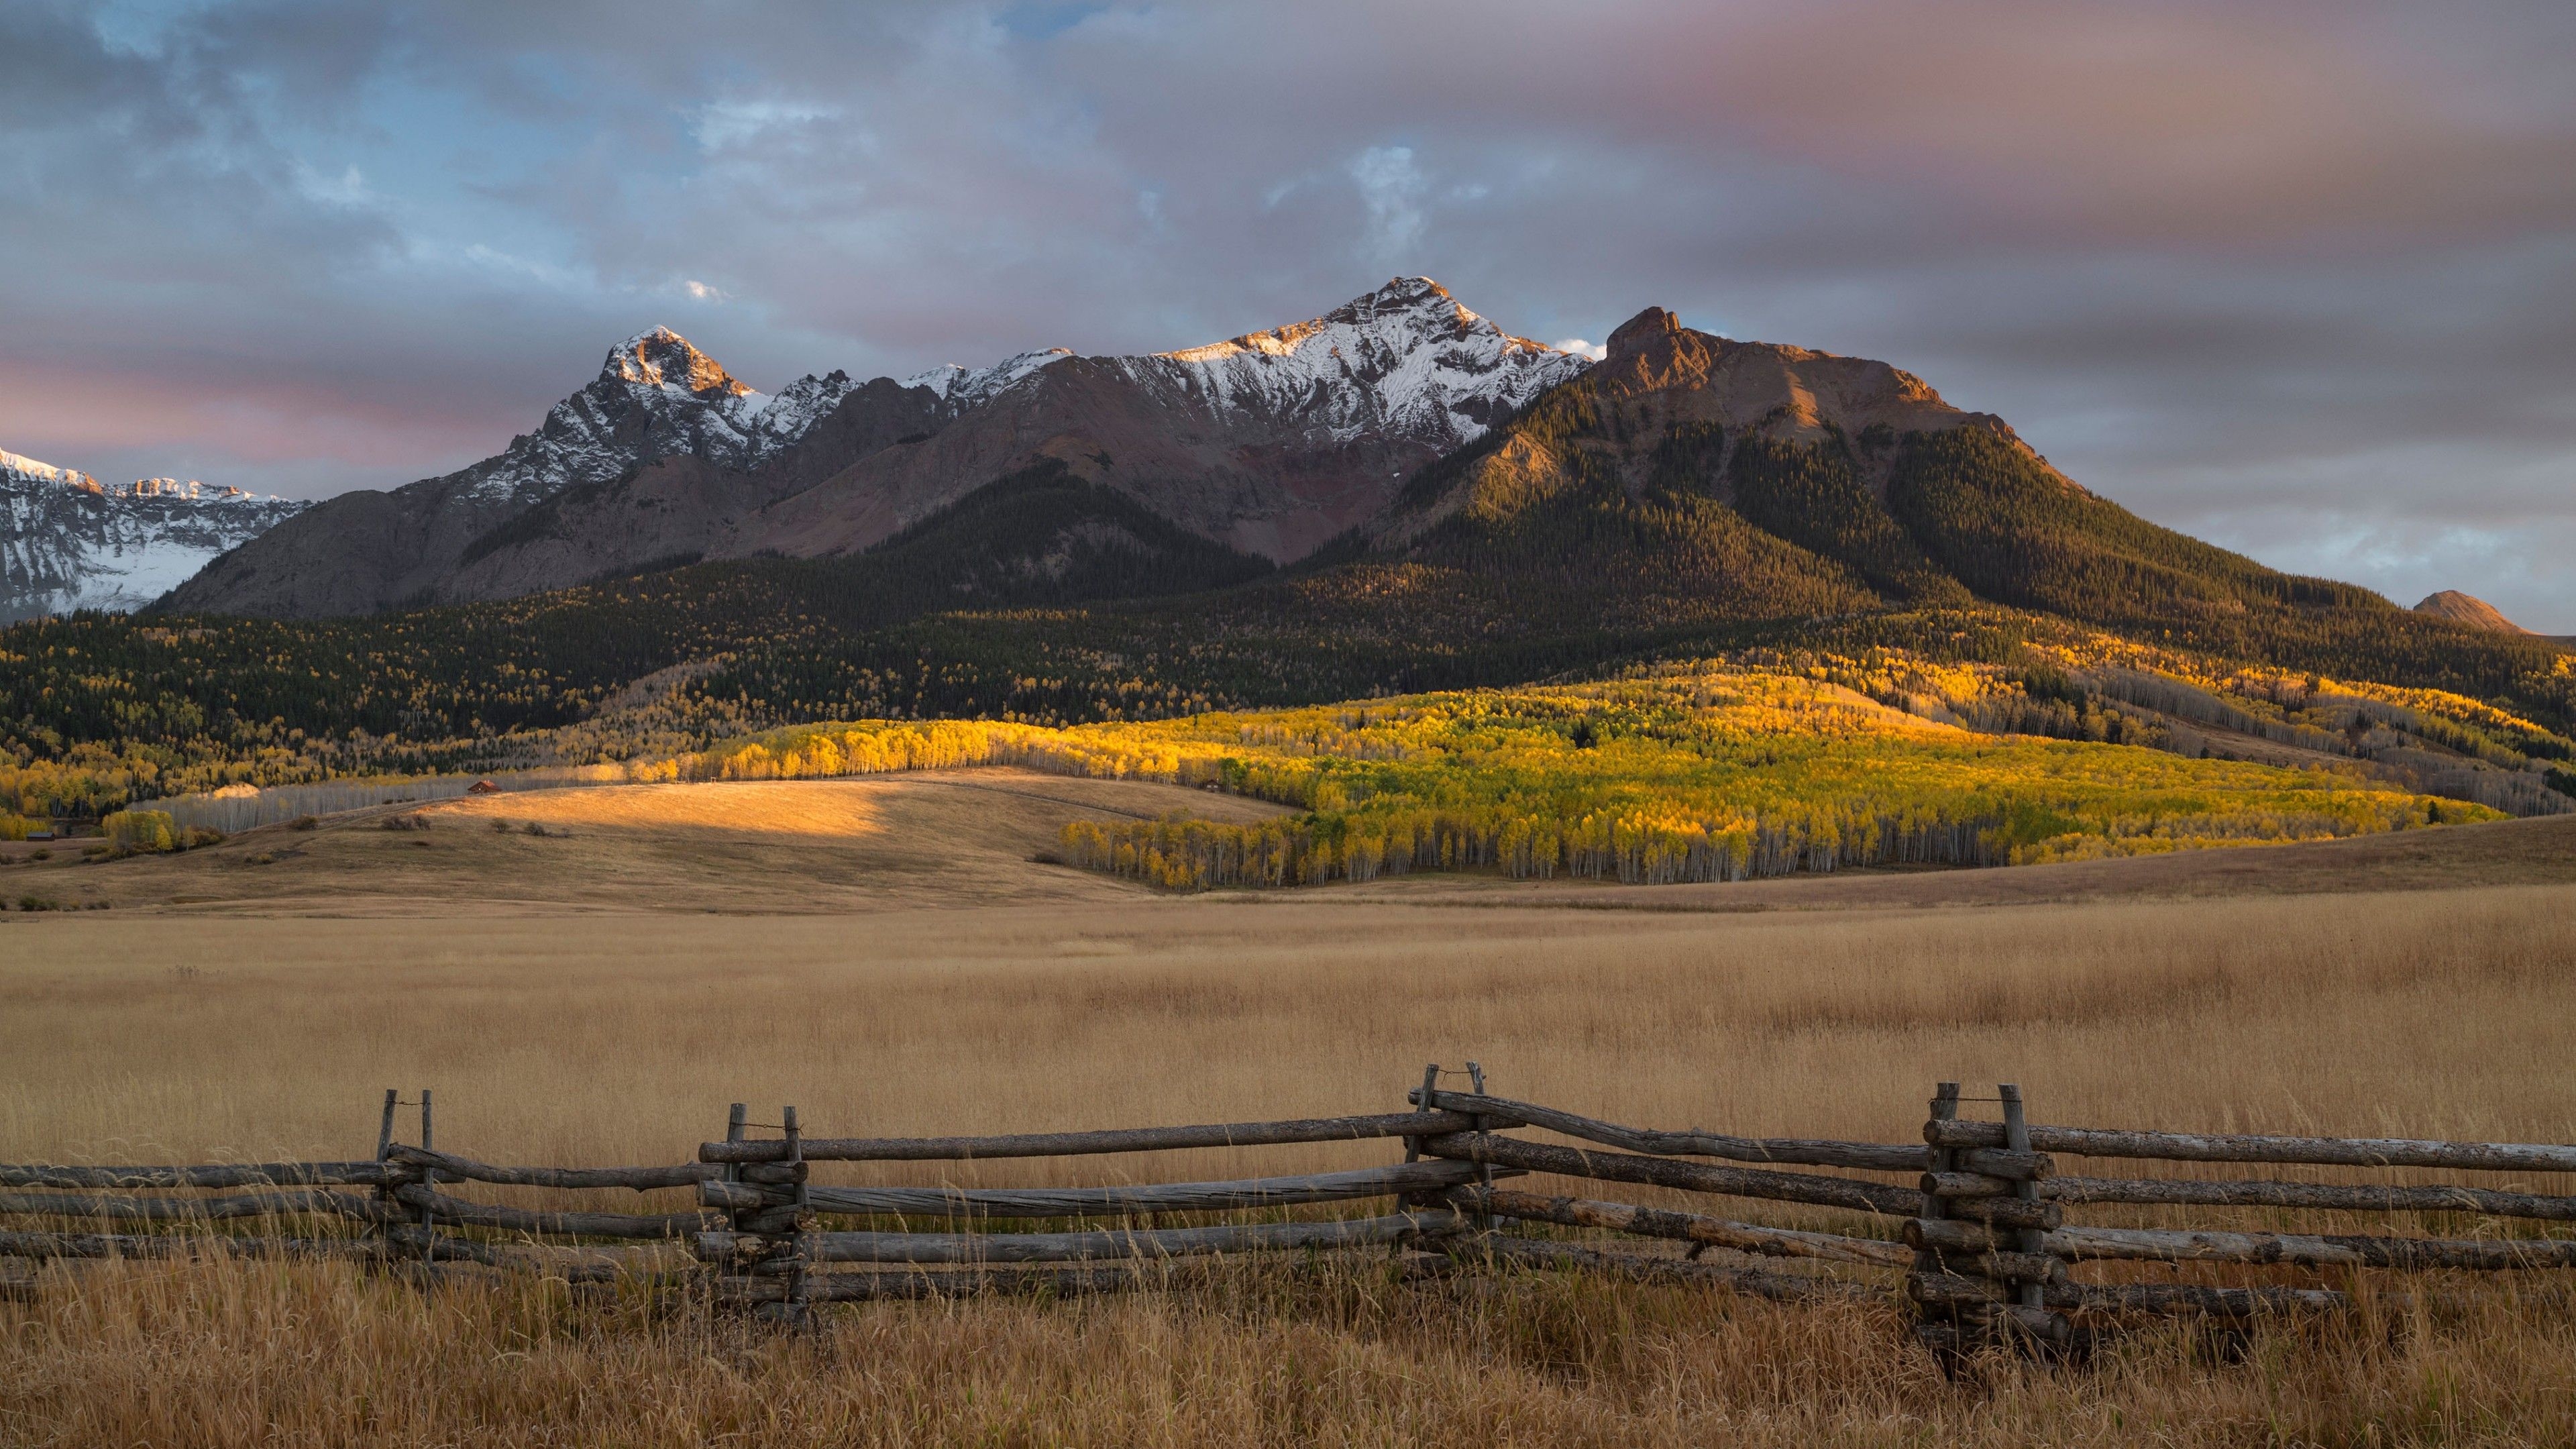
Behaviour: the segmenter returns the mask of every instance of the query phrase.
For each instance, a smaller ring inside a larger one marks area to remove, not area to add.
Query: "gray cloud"
[[[489,453],[587,376],[610,341],[658,321],[679,327],[759,386],[828,366],[888,372],[1049,344],[1099,351],[1183,346],[1311,315],[1399,271],[1425,271],[1516,332],[1594,339],[1649,302],[1718,330],[1897,360],[1964,405],[1999,411],[2074,476],[2157,520],[2398,595],[2467,586],[2538,628],[2576,627],[2576,180],[2576,12],[2555,4],[2179,3],[1857,0],[1758,3],[1157,5],[281,3],[100,9],[25,1],[0,9],[0,143],[0,446],[109,474],[174,472],[308,494],[403,481]]]

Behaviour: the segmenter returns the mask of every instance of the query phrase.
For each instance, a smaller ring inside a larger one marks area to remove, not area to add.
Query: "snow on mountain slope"
[[[855,387],[844,372],[801,378],[774,397],[758,393],[666,326],[631,337],[610,350],[597,378],[553,406],[535,433],[520,436],[500,455],[474,467],[468,493],[475,502],[518,508],[531,506],[578,484],[606,481],[657,457],[683,452],[730,469],[749,470],[792,444]]]
[[[221,554],[309,506],[303,502],[261,497],[233,488],[208,489],[193,481],[146,479],[124,487],[103,485],[87,474],[0,451],[0,622],[83,609],[130,610],[149,604]]]
[[[1426,278],[1398,278],[1317,318],[1203,347],[1149,355],[1075,356],[1059,351],[1025,353],[989,369],[943,369],[911,379],[947,399],[943,426],[852,463],[816,486],[779,498],[710,544],[708,557],[772,551],[795,555],[860,553],[987,483],[1050,458],[1199,536],[1284,564],[1378,515],[1409,473],[1493,428],[1544,389],[1582,373],[1589,359],[1507,334]]]
[[[1023,352],[987,368],[975,369],[952,363],[914,375],[903,380],[904,387],[928,387],[954,410],[961,411],[987,401],[1005,389],[1045,367],[1073,356],[1070,350],[1060,347]]]
[[[1390,435],[1446,450],[1470,442],[1544,389],[1582,372],[1589,359],[1511,335],[1454,300],[1444,288],[1425,277],[1402,277],[1319,318],[1198,348],[1118,360],[1140,384],[1226,419],[1249,414],[1271,421],[1299,421],[1341,443],[1367,435]]]

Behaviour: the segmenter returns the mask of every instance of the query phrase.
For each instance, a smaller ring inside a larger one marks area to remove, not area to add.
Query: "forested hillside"
[[[2287,769],[2083,741],[1991,734],[1893,709],[1823,675],[1836,672],[1694,665],[1635,671],[1595,684],[1402,696],[1367,703],[1056,729],[1016,724],[856,722],[794,728],[637,769],[639,779],[798,779],[1002,762],[1056,772],[1207,786],[1298,807],[1300,815],[1249,825],[1184,819],[1077,822],[1065,830],[1069,861],[1168,887],[1283,886],[1436,869],[1489,869],[1516,879],[1569,874],[1647,883],[1730,880],[1857,865],[2026,863],[2328,837],[2498,817],[2491,809],[2414,795],[2355,769]],[[2030,700],[2019,684],[1982,670],[1916,670],[1912,677],[1957,704]]]

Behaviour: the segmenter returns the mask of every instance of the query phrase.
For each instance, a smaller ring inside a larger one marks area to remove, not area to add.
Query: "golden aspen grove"
[[[860,721],[796,727],[631,769],[634,779],[776,780],[1002,763],[1067,775],[1143,779],[1230,792],[1288,805],[1302,813],[1249,825],[1187,818],[1075,821],[1063,830],[1067,862],[1174,889],[1300,885],[1438,870],[1486,870],[1516,879],[1572,876],[1640,883],[1731,880],[1877,864],[2006,865],[2317,839],[2503,817],[2483,804],[2413,793],[2352,765],[2297,768],[2185,756],[2141,745],[1989,732],[1892,707],[1856,690],[1868,670],[1847,659],[1798,671],[1706,663],[1658,668],[1599,683],[1432,693],[1308,708],[1202,714],[1174,720],[1054,728],[1005,722]],[[1990,672],[1910,668],[1932,716],[2027,715],[2042,704]],[[2116,714],[2136,740],[2155,726]]]

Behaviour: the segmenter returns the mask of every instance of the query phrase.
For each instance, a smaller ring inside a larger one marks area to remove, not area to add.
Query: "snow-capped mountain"
[[[988,369],[950,368],[912,381],[965,401],[954,420],[912,448],[889,448],[746,517],[710,552],[858,553],[994,480],[1045,457],[1127,494],[1166,519],[1245,553],[1291,562],[1383,510],[1409,472],[1480,436],[1549,387],[1582,373],[1589,359],[1509,334],[1425,277],[1399,278],[1317,318],[1204,346],[1148,355],[1081,357],[1060,350],[1025,353]]]
[[[141,480],[127,486],[105,485],[87,474],[0,451],[0,622],[83,609],[130,610],[149,604],[203,567],[210,559],[308,507],[307,503],[165,478]]]
[[[667,328],[643,333],[612,348],[599,375],[491,460],[391,492],[345,494],[215,563],[172,595],[173,609],[288,615],[350,614],[410,603],[508,597],[696,558],[858,554],[993,482],[1043,466],[1115,490],[1171,523],[1242,553],[1289,562],[1379,514],[1409,472],[1480,436],[1546,388],[1583,372],[1588,360],[1509,334],[1420,277],[1399,279],[1309,321],[1177,352],[1085,358],[1060,347],[1024,352],[986,368],[948,367],[855,385],[844,372],[801,379],[771,398],[755,391]]]
[[[1394,278],[1382,288],[1314,320],[1195,348],[1117,361],[1139,383],[1219,417],[1296,418],[1344,442],[1370,435],[1397,436],[1447,450],[1468,443],[1544,389],[1582,372],[1589,360],[1506,332],[1461,304],[1427,277]]]
[[[474,499],[517,509],[532,506],[574,486],[605,481],[657,457],[683,453],[747,472],[794,442],[854,386],[843,372],[801,378],[773,397],[753,390],[668,327],[656,327],[612,347],[596,379],[551,408],[536,432],[516,438],[504,453],[467,470]]]
[[[992,366],[978,369],[952,363],[905,378],[903,386],[927,388],[953,410],[961,411],[989,400],[997,393],[1046,366],[1073,356],[1071,350],[1059,347],[1020,353]]]
[[[549,409],[536,431],[515,437],[504,451],[458,472],[384,492],[361,490],[330,499],[252,547],[220,558],[176,590],[169,603],[177,610],[301,616],[364,613],[414,601],[436,601],[474,544],[505,524],[576,490],[604,486],[667,457],[698,459],[728,474],[750,473],[775,460],[839,407],[855,386],[844,372],[801,378],[773,396],[756,392],[669,328],[656,327],[610,348],[595,379]]]

